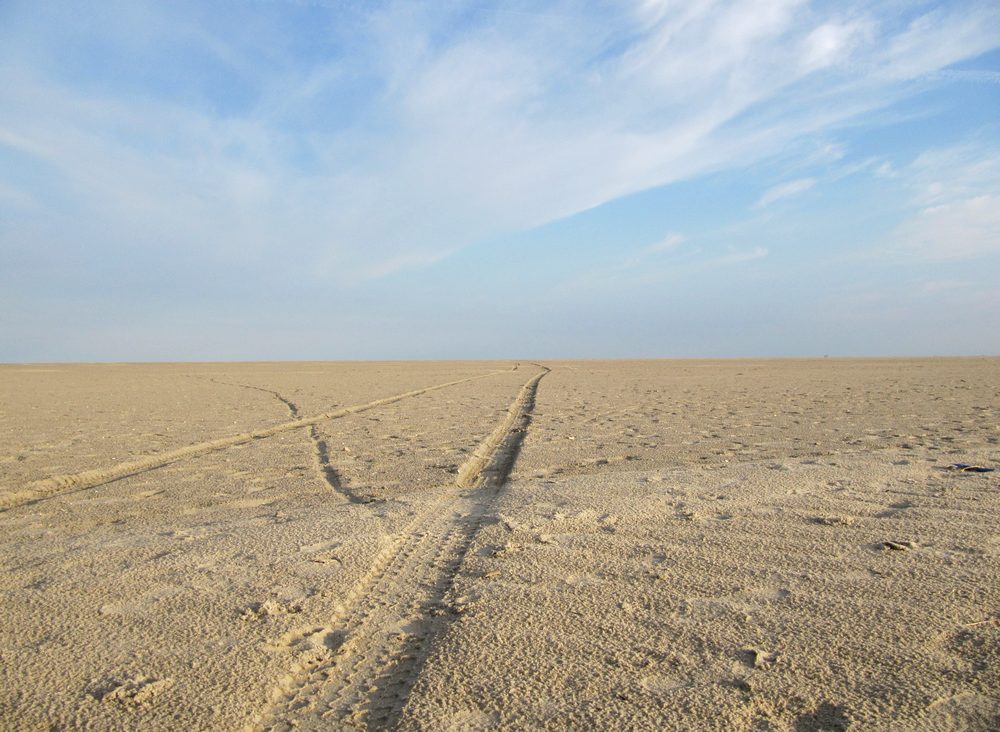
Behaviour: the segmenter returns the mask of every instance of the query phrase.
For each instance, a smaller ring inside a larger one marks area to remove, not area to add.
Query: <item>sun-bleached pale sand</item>
[[[1000,468],[1000,358],[741,361],[312,363],[0,366],[0,729],[506,729],[989,730],[1000,726],[1000,473],[948,470],[953,462]]]

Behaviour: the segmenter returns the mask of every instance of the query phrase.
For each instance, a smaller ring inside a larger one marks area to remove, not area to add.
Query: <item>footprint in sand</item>
[[[839,516],[834,516],[832,517],[812,517],[809,522],[819,525],[835,527],[833,526],[842,526],[844,527],[853,525],[855,523],[855,519],[851,517]]]
[[[765,670],[773,666],[779,658],[779,654],[775,652],[770,652],[753,649],[745,649],[739,653],[741,662],[749,668],[760,670]]]
[[[241,613],[241,619],[248,621],[260,620],[266,617],[273,616],[287,615],[300,613],[302,609],[301,605],[296,602],[283,603],[275,599],[268,599],[266,601],[252,604]]]
[[[172,686],[174,681],[170,678],[158,679],[145,675],[140,675],[122,680],[113,680],[104,688],[92,693],[93,697],[103,702],[115,702],[127,706],[139,706],[147,704],[160,694]]]
[[[308,626],[292,630],[285,633],[269,646],[272,650],[289,650],[304,652],[315,652],[323,656],[328,652],[335,651],[342,646],[344,638],[343,632],[324,626]]]
[[[786,588],[778,587],[766,587],[753,590],[746,593],[748,597],[758,601],[773,602],[778,602],[783,601],[791,597],[792,592]]]
[[[891,504],[887,509],[875,514],[877,518],[890,518],[895,516],[907,509],[913,507],[913,503],[909,501],[905,500]]]

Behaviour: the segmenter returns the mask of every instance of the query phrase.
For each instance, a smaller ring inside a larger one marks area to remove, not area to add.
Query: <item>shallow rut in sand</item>
[[[447,594],[476,533],[491,512],[493,502],[509,476],[530,422],[539,383],[550,369],[540,366],[541,371],[524,384],[503,419],[461,468],[455,486],[440,488],[401,532],[377,555],[369,572],[340,603],[326,627],[304,628],[283,638],[283,644],[299,650],[297,660],[273,691],[271,705],[251,724],[250,729],[390,729],[396,726],[410,691],[436,637],[442,633],[455,613],[461,612],[461,597],[445,605]]]

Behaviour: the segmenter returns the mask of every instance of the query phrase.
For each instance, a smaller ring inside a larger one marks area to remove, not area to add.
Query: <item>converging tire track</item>
[[[0,512],[68,492],[93,488],[123,478],[139,474],[168,465],[177,461],[261,439],[265,439],[287,431],[309,427],[328,420],[340,418],[397,402],[407,398],[507,372],[507,370],[494,370],[487,373],[422,388],[380,399],[282,423],[261,429],[203,442],[98,469],[92,469],[72,474],[58,475],[31,482],[18,489],[0,489]]]
[[[461,607],[460,600],[446,606],[445,600],[474,537],[491,511],[494,500],[510,474],[531,420],[538,384],[550,369],[539,365],[541,371],[524,384],[503,419],[459,471],[455,486],[438,488],[435,495],[377,556],[370,571],[343,599],[324,628],[303,628],[284,640],[284,645],[304,648],[291,669],[273,690],[271,703],[250,726],[254,730],[354,728],[393,728],[398,722],[409,693],[436,639]]]
[[[309,431],[309,436],[312,442],[314,455],[313,464],[315,472],[319,479],[335,493],[339,494],[351,503],[361,503],[368,502],[364,497],[352,491],[344,485],[339,474],[330,460],[330,451],[328,445],[321,435],[317,424],[311,424]],[[292,401],[275,390],[248,384],[222,381],[213,378],[203,377],[208,381],[218,384],[242,388],[269,394],[285,405],[293,419],[297,419],[299,415],[299,407]]]
[[[313,466],[317,477],[334,492],[342,496],[351,503],[362,503],[371,502],[368,498],[353,491],[344,485],[340,475],[330,460],[330,450],[328,444],[322,437],[317,424],[311,424],[309,431],[309,436],[312,442],[314,455]],[[269,394],[286,406],[292,419],[299,418],[299,406],[277,391],[263,387],[243,383],[223,381],[207,377],[195,377],[204,379],[212,383],[246,389]]]

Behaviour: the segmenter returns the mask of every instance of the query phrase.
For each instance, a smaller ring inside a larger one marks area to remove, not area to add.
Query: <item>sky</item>
[[[1000,3],[986,2],[743,0],[503,3],[220,0],[193,2],[0,0],[0,362],[57,361],[864,356],[1000,354]]]

